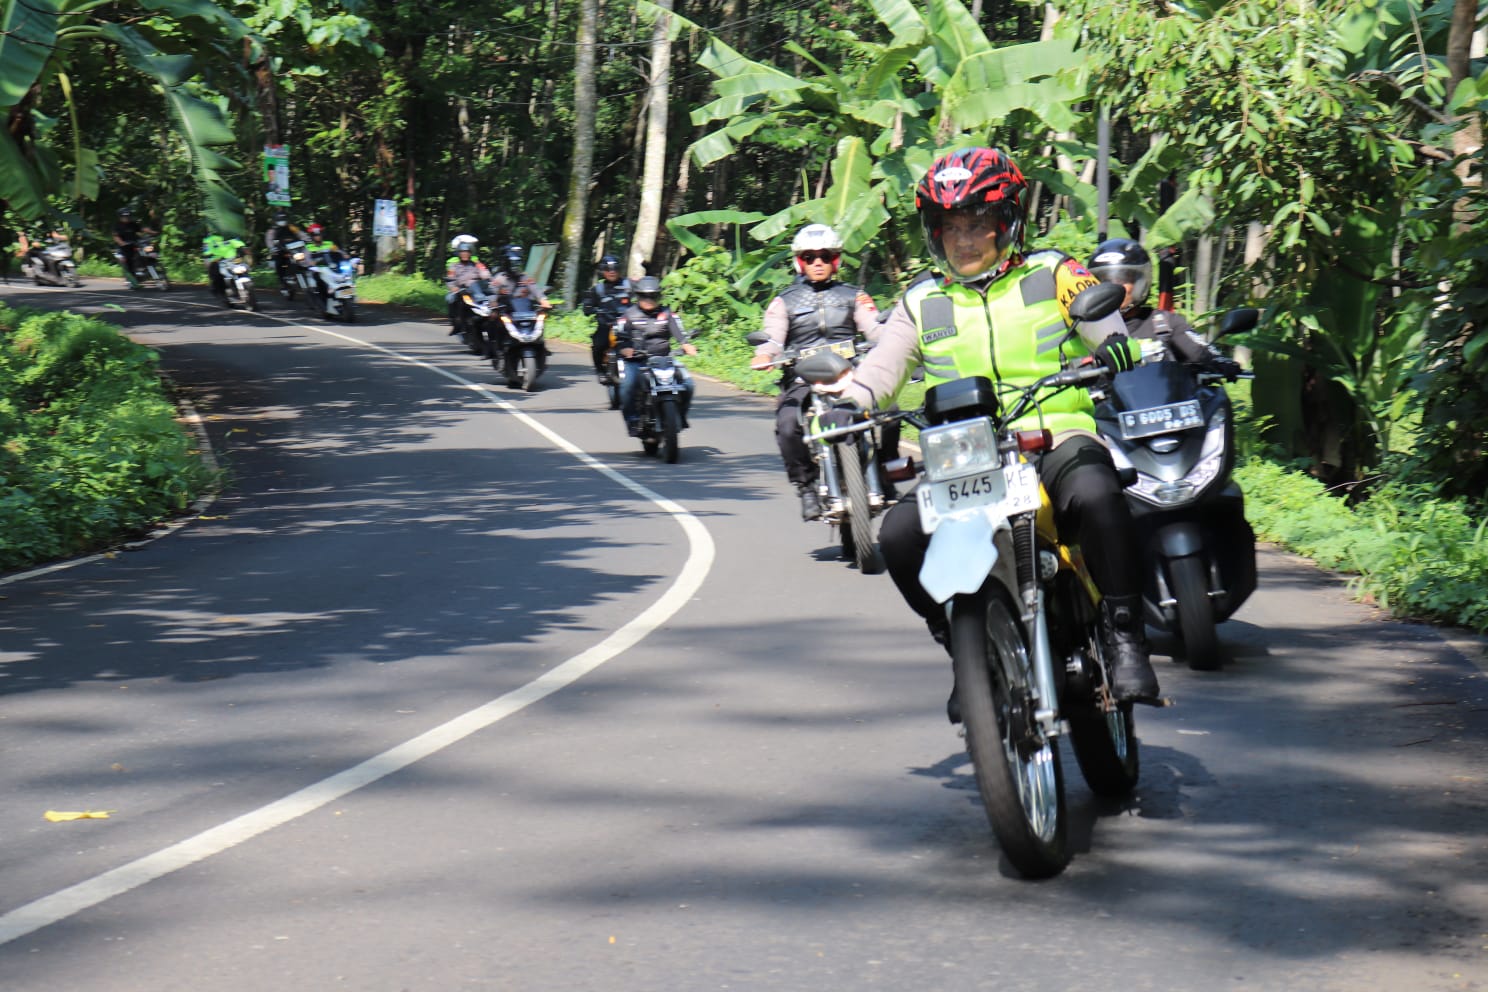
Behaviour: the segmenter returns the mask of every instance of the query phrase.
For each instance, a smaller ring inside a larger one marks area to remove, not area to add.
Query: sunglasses
[[[808,251],[797,254],[797,258],[804,264],[811,264],[818,261],[835,262],[841,254],[837,252],[817,251]]]

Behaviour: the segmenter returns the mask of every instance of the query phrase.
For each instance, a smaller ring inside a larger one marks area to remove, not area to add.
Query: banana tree
[[[63,191],[62,166],[64,159],[73,169],[72,199],[96,197],[99,157],[79,131],[71,73],[80,50],[108,47],[129,67],[149,78],[163,98],[168,119],[188,152],[207,224],[224,235],[243,236],[244,206],[223,180],[222,173],[238,166],[217,149],[234,144],[235,137],[221,109],[197,77],[198,53],[217,51],[227,56],[227,47],[259,44],[240,20],[208,0],[136,0],[108,4],[95,0],[0,0],[0,137],[0,203],[27,221],[38,221],[55,213],[48,197]],[[54,139],[55,122],[40,109],[55,85],[72,119],[71,142],[65,147]]]
[[[1072,129],[1077,119],[1075,104],[1085,97],[1085,77],[1072,43],[1064,40],[995,47],[960,0],[868,0],[890,38],[882,43],[857,40],[846,68],[831,68],[794,42],[782,46],[816,71],[799,77],[766,62],[746,57],[712,37],[697,62],[713,74],[716,99],[692,112],[694,125],[720,124],[690,147],[695,163],[704,167],[726,156],[763,129],[800,128],[835,138],[829,186],[756,222],[745,213],[714,210],[672,219],[673,234],[690,247],[699,239],[688,230],[704,223],[748,223],[750,238],[770,244],[809,220],[828,223],[839,231],[849,253],[861,251],[878,237],[894,216],[909,213],[915,183],[924,175],[937,149],[984,138],[985,133],[1021,110],[1052,129]],[[753,280],[753,272],[744,272],[740,285]]]

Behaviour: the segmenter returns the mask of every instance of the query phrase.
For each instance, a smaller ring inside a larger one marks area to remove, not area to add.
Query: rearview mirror
[[[1089,287],[1077,294],[1069,305],[1070,318],[1083,323],[1095,322],[1119,310],[1126,297],[1125,287],[1114,283],[1101,283]]]
[[[1257,325],[1260,311],[1255,308],[1239,308],[1230,311],[1223,317],[1215,338],[1235,333],[1243,333],[1251,330]]]

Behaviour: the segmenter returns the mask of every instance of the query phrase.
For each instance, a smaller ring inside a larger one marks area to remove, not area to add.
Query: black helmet
[[[633,285],[633,292],[636,297],[650,297],[659,301],[662,294],[660,280],[653,276],[646,276],[637,280]]]
[[[521,265],[522,257],[522,246],[514,244],[509,244],[502,249],[502,255],[507,264],[514,268]]]
[[[1112,238],[1101,243],[1091,257],[1087,267],[1100,281],[1131,286],[1129,303],[1123,309],[1141,306],[1148,297],[1152,280],[1152,264],[1150,255],[1144,247],[1134,240],[1123,238]]]
[[[289,222],[289,218],[287,212],[283,210],[276,210],[272,218],[274,226],[286,226]]]
[[[133,215],[130,207],[126,206],[118,209],[117,215],[121,220],[129,218]]]
[[[618,271],[620,264],[620,260],[612,254],[605,254],[599,261],[598,267],[600,271],[604,271],[613,269]]]

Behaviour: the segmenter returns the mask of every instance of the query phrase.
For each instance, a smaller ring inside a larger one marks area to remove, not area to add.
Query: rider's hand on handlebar
[[[1112,374],[1131,370],[1136,365],[1130,349],[1130,337],[1121,333],[1115,333],[1108,336],[1094,351],[1094,357],[1102,363]]]
[[[751,360],[751,368],[757,370],[767,370],[772,367],[774,360],[769,354],[758,350],[753,356]]]
[[[633,357],[635,353],[633,348],[628,347],[619,349],[618,353],[622,358],[629,359]]]
[[[822,414],[820,420],[823,427],[829,429],[848,427],[860,421],[863,416],[863,411],[854,403],[850,401],[836,403],[830,410]]]
[[[1217,356],[1205,364],[1205,371],[1224,376],[1229,382],[1235,382],[1243,369],[1241,365],[1232,359]]]
[[[699,352],[696,346],[690,343],[682,344],[682,350],[686,355],[694,356]]]

